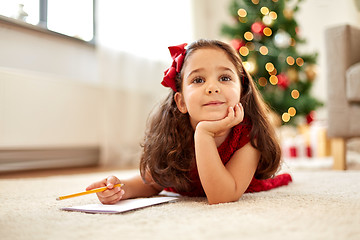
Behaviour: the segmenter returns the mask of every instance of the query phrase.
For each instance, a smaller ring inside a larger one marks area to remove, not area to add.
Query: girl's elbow
[[[226,203],[235,202],[239,200],[242,196],[242,194],[240,195],[230,197],[222,198],[224,197],[218,198],[209,198],[208,196],[208,201],[209,205],[219,204],[222,203]]]

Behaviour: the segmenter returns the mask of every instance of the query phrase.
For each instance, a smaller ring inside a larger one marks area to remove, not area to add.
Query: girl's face
[[[240,102],[241,88],[240,80],[234,65],[223,50],[208,48],[195,50],[183,65],[183,72],[182,93],[179,92],[175,94],[175,100],[179,110],[183,113],[189,113],[192,126],[194,129],[199,121],[214,121],[223,119],[227,116],[229,107],[233,107]]]

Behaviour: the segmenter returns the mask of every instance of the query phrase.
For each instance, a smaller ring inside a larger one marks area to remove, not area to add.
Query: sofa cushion
[[[348,101],[353,102],[360,102],[360,62],[351,66],[346,72],[346,92]]]

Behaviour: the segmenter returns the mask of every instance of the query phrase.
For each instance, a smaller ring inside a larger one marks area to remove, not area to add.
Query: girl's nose
[[[219,93],[220,91],[219,87],[215,84],[212,84],[208,86],[206,91],[208,94]]]
[[[211,90],[208,90],[209,95],[210,94],[215,93],[219,93],[219,90],[216,89],[215,91]]]

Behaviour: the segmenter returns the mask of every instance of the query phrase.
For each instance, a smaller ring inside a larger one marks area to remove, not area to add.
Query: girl
[[[128,180],[119,180],[114,175],[88,186],[86,190],[107,186],[107,190],[97,194],[100,201],[105,204],[113,204],[122,199],[153,196],[164,190],[176,192],[186,196],[206,196],[210,204],[236,201],[246,192],[261,191],[288,184],[291,180],[291,176],[287,174],[275,176],[280,164],[280,147],[268,118],[268,109],[261,97],[252,79],[243,66],[240,57],[233,48],[223,42],[211,40],[200,40],[193,43],[185,50],[185,44],[169,48],[174,63],[166,72],[161,84],[172,89],[157,111],[150,117],[143,145],[143,150],[140,163],[140,175]],[[126,183],[122,188],[112,186],[119,183]]]

